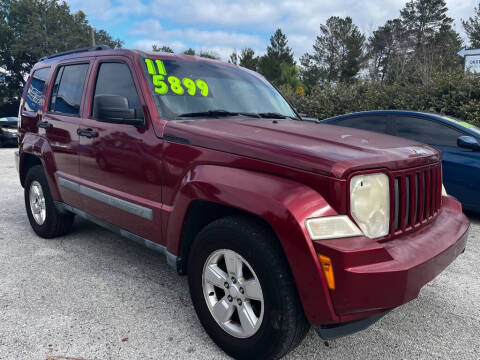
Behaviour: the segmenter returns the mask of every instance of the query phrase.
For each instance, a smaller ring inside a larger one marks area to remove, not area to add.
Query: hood
[[[352,171],[376,168],[384,168],[396,170],[425,165],[441,161],[438,151],[426,145],[405,139],[366,131],[332,125],[312,123],[307,121],[233,118],[216,119],[177,121],[169,121],[164,130],[164,137],[190,143],[192,145],[240,155],[339,178],[344,178]]]

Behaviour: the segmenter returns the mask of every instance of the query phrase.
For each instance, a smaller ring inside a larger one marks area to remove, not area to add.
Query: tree
[[[254,50],[250,48],[243,48],[239,57],[239,65],[254,71],[257,71],[258,69],[259,58],[256,56]]]
[[[410,74],[411,81],[415,81],[420,80],[425,86],[432,82],[432,75],[437,71],[458,70],[462,61],[455,54],[461,46],[461,39],[459,35],[452,27],[453,19],[447,16],[448,9],[445,0],[410,0],[401,11],[401,20],[407,34],[408,47],[407,52],[411,53],[407,73]]]
[[[352,82],[358,74],[362,67],[365,59],[364,49],[365,37],[353,23],[351,17],[341,18],[336,16],[332,16],[327,20],[326,24],[320,26],[320,34],[316,39],[312,54],[306,54],[301,58],[302,72],[302,79],[311,86],[321,82]]]
[[[259,72],[265,76],[270,81],[277,85],[281,84],[280,80],[281,74],[281,64],[284,63],[290,66],[295,64],[291,48],[287,46],[288,42],[287,38],[280,29],[277,29],[270,39],[270,44],[267,48],[267,54],[263,56],[259,59]]]
[[[286,63],[282,63],[280,66],[281,68],[280,83],[288,88],[292,89],[296,89],[302,85],[300,80],[299,77],[299,73],[298,69],[296,65],[289,65]]]
[[[406,35],[403,25],[400,19],[389,20],[382,26],[373,32],[368,41],[367,50],[367,54],[370,62],[369,67],[370,76],[376,80],[392,82],[402,77],[405,71]]]
[[[174,53],[173,49],[171,47],[164,45],[160,47],[155,44],[153,44],[152,47],[152,51],[155,52],[173,53]]]
[[[234,50],[231,54],[229,59],[228,62],[235,65],[238,65],[239,60],[239,56],[236,50]]]
[[[220,57],[216,52],[212,51],[202,50],[199,54],[200,58],[201,57],[218,60],[220,59]]]
[[[59,2],[55,0],[1,0],[0,5],[0,66],[8,72],[5,81],[0,84],[0,98],[8,99],[17,98],[20,94],[27,74],[33,66],[41,57],[55,53],[91,45],[92,38],[91,33],[92,29],[83,12],[70,13],[70,7],[64,2]],[[95,44],[103,44],[112,47],[122,47],[122,41],[118,39],[113,39],[105,30],[94,30]]]
[[[228,62],[233,64],[242,66],[251,70],[256,71],[258,66],[259,58],[255,56],[254,50],[250,48],[243,48],[239,54],[235,49],[230,56]]]
[[[408,32],[414,47],[419,50],[426,44],[424,43],[441,31],[450,28],[454,20],[446,15],[448,9],[445,0],[410,0],[400,12],[403,24]]]
[[[480,1],[479,4],[474,10],[474,16],[465,21],[463,19],[462,22],[463,26],[468,37],[471,47],[476,48],[480,48]]]
[[[183,54],[188,55],[194,56],[196,53],[194,49],[190,48],[186,50],[183,53]]]

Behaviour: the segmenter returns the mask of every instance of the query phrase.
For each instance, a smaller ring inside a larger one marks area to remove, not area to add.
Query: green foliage
[[[281,64],[283,63],[291,66],[295,64],[292,51],[290,47],[288,47],[288,41],[286,35],[279,29],[277,29],[270,39],[270,44],[267,48],[267,53],[259,59],[258,67],[258,71],[270,81],[277,85],[281,85]]]
[[[204,51],[202,50],[199,54],[200,58],[201,57],[212,59],[219,60],[220,58],[220,56],[216,53],[212,51]]]
[[[308,94],[302,95],[288,87],[281,87],[282,92],[298,111],[318,118],[323,119],[342,114],[360,111],[387,109],[398,109],[433,112],[453,116],[480,125],[480,74],[465,74],[461,72],[444,72],[433,74],[431,85],[427,87],[421,84],[413,84],[407,85],[396,83],[389,84],[376,80],[360,80],[352,84],[341,83],[337,84],[328,84],[312,88]]]
[[[474,10],[474,15],[467,20],[462,22],[463,26],[468,37],[470,42],[470,46],[474,48],[480,48],[480,1],[478,5]]]
[[[186,50],[183,53],[183,54],[188,55],[194,56],[196,53],[194,49],[190,48]]]
[[[236,50],[230,55],[230,59],[227,62],[244,67],[254,71],[257,71],[259,59],[255,54],[254,50],[250,48],[245,48],[241,50],[240,55]]]
[[[91,33],[92,29],[83,12],[70,13],[70,8],[66,3],[53,0],[1,0],[0,5],[0,66],[8,71],[6,81],[0,85],[0,98],[17,98],[21,93],[25,76],[36,62],[42,57],[51,54],[81,47],[90,46],[92,39]],[[96,30],[94,33],[96,44],[103,44],[112,47],[122,47],[122,42],[118,39],[113,39],[105,30]]]
[[[285,63],[280,64],[281,70],[280,78],[279,80],[282,85],[288,88],[295,89],[302,85],[299,79],[299,71],[296,65],[289,65]]]
[[[153,44],[152,47],[152,51],[155,52],[173,53],[174,53],[173,49],[171,47],[164,45],[160,47],[155,44]]]
[[[231,54],[229,59],[228,62],[232,64],[238,65],[239,61],[239,55],[235,49]]]
[[[326,24],[320,26],[320,34],[316,39],[312,54],[306,54],[302,57],[301,62],[303,69],[302,80],[310,86],[321,83],[346,82],[351,82],[355,79],[362,67],[364,60],[364,49],[365,37],[353,23],[351,17],[341,18],[336,16],[332,16],[327,20]]]

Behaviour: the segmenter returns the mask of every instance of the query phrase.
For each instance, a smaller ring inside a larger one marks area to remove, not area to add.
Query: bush
[[[390,109],[421,111],[439,113],[455,117],[480,126],[480,74],[466,74],[465,73],[441,73],[434,76],[429,86],[418,84],[390,84],[369,80],[360,80],[352,84],[336,84],[313,88],[303,95],[297,91],[285,87],[280,90],[284,95],[300,113],[304,113],[312,117],[323,119],[347,113],[360,111]]]

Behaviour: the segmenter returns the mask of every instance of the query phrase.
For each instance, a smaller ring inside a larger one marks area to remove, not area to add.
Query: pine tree
[[[183,53],[183,54],[188,55],[194,56],[196,53],[194,49],[190,48],[186,50]]]
[[[467,20],[466,21],[462,20],[462,23],[469,40],[471,47],[476,48],[480,48],[480,2],[478,6],[474,10],[474,15]]]
[[[407,33],[408,51],[412,54],[410,59],[408,73],[412,81],[420,80],[425,85],[431,83],[433,74],[438,71],[451,70],[455,70],[459,68],[460,64],[460,60],[455,54],[461,46],[461,38],[452,26],[454,20],[446,15],[448,10],[445,0],[411,0],[401,11],[401,19]]]
[[[239,56],[236,50],[234,50],[231,54],[229,59],[228,62],[235,65],[238,65],[239,60]]]
[[[406,45],[406,32],[400,19],[389,20],[382,26],[373,32],[368,41],[367,50],[368,48],[369,66],[370,75],[374,80],[389,81],[391,82],[402,77],[405,69],[402,65],[405,63]]]
[[[316,39],[312,54],[306,54],[301,58],[302,72],[302,78],[305,83],[311,86],[320,82],[352,82],[358,74],[362,67],[365,59],[364,49],[365,37],[359,30],[350,17],[342,18],[334,16],[329,18],[325,24],[320,26],[320,34]]]
[[[254,71],[257,71],[258,69],[259,58],[256,56],[254,50],[250,48],[243,48],[239,56],[239,65]]]
[[[281,71],[281,64],[284,63],[288,65],[294,65],[295,63],[292,51],[290,47],[288,47],[288,41],[286,35],[279,29],[277,29],[270,39],[270,44],[267,48],[267,54],[261,57],[259,61],[259,72],[267,78],[267,79],[275,84],[280,85]]]

